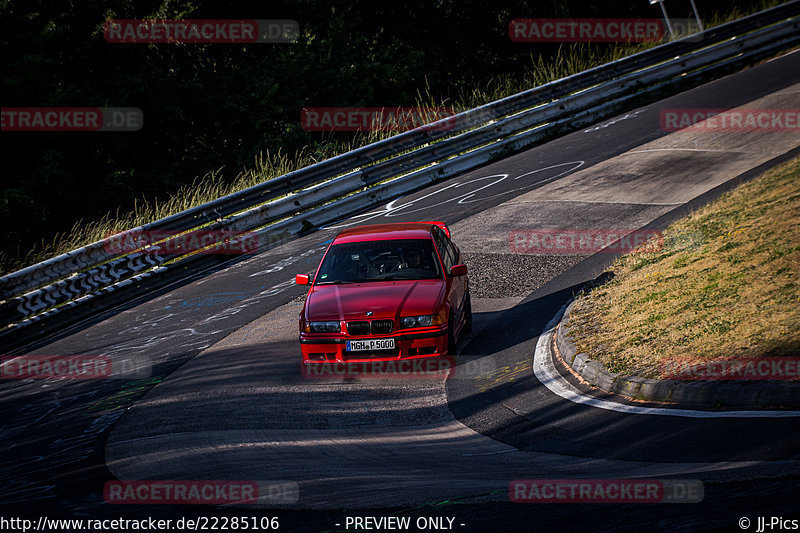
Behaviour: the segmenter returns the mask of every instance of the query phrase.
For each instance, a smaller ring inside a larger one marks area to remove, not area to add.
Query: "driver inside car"
[[[406,260],[397,268],[402,269],[420,269],[431,270],[430,265],[424,262],[423,261],[423,255],[420,249],[416,248],[413,248],[406,251],[404,255]]]

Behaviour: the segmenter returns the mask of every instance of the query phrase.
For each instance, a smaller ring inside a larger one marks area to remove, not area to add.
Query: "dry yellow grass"
[[[697,361],[725,358],[800,355],[800,158],[797,158],[730,192],[711,204],[670,226],[663,234],[663,242],[622,257],[610,268],[615,275],[613,280],[580,296],[571,315],[573,338],[579,350],[602,362],[610,371],[658,377],[658,366],[668,360]]]

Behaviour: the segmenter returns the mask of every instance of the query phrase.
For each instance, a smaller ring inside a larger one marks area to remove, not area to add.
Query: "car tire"
[[[465,321],[464,331],[463,335],[469,334],[472,330],[473,322],[470,293],[467,290],[464,307]]]
[[[456,342],[454,329],[455,327],[455,322],[452,310],[449,315],[448,324],[448,331],[447,335],[448,341],[448,355],[453,356],[456,352]]]

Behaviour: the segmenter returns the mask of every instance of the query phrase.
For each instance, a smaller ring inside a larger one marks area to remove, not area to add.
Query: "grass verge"
[[[659,378],[659,365],[674,359],[690,363],[726,358],[800,355],[800,184],[800,158],[796,158],[739,187],[665,230],[660,244],[651,242],[641,249],[620,258],[609,269],[615,273],[612,280],[579,296],[571,314],[572,338],[580,352],[588,353],[612,372]]]

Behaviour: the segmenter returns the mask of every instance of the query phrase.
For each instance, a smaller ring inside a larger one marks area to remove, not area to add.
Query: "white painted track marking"
[[[647,407],[624,404],[592,397],[581,393],[559,374],[553,363],[548,346],[549,340],[566,308],[566,303],[547,324],[544,331],[538,339],[534,355],[533,368],[534,373],[541,383],[558,396],[574,403],[626,414],[674,416],[689,418],[777,418],[800,417],[800,411],[772,411],[764,410],[712,411],[666,408]]]

